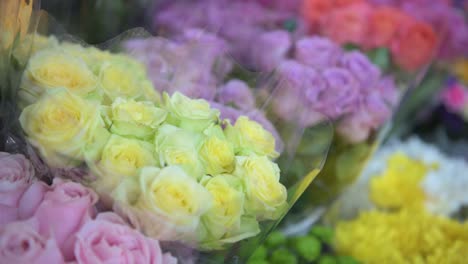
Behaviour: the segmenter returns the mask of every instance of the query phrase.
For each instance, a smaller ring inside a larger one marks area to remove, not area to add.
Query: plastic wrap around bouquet
[[[387,46],[377,43],[371,47],[351,39],[338,40],[333,37],[351,38],[359,34],[359,40],[370,41],[375,39],[368,34],[370,26],[380,26],[377,14],[373,24],[370,19],[370,6],[378,7],[366,1],[335,1],[345,5],[356,5],[343,16],[333,13],[334,1],[290,1],[283,5],[277,1],[215,1],[209,0],[193,2],[181,0],[163,4],[153,11],[154,30],[164,32],[177,39],[187,27],[200,27],[215,33],[228,43],[227,49],[236,60],[253,71],[272,73],[272,82],[277,82],[276,96],[271,100],[269,117],[280,130],[289,123],[297,123],[304,127],[312,126],[321,120],[319,113],[331,119],[334,125],[334,138],[328,159],[320,175],[314,182],[302,201],[304,206],[323,205],[333,201],[339,193],[358,177],[368,159],[392,126],[400,121],[407,112],[393,116],[408,100],[402,100],[414,95],[406,92],[408,88],[417,86],[436,52],[439,40],[431,27],[408,15],[407,25],[393,25],[387,35],[381,37]],[[315,31],[308,15],[313,14],[335,18],[335,23],[323,23],[323,26],[333,26],[329,34],[321,30]],[[268,98],[270,94],[268,89],[262,92],[262,85],[255,91],[258,97]],[[301,176],[301,164],[306,164],[305,160],[293,166]],[[366,9],[365,16],[355,10]],[[317,6],[308,6],[310,2],[318,2]],[[320,2],[328,10],[320,9]],[[294,171],[290,176],[294,179]],[[414,38],[407,38],[408,34]],[[206,15],[200,16],[204,11]]]
[[[23,75],[18,93],[18,104],[21,110],[19,120],[28,143],[37,151],[44,170],[55,176],[65,177],[85,184],[97,192],[103,210],[114,210],[133,227],[150,237],[161,241],[163,249],[168,250],[181,260],[186,255],[197,261],[236,261],[246,258],[263,238],[275,227],[318,174],[326,156],[332,134],[330,125],[324,117],[321,123],[307,129],[296,125],[289,126],[287,132],[278,130],[264,117],[257,122],[270,100],[252,102],[255,106],[236,113],[235,117],[225,117],[227,102],[191,98],[181,92],[186,80],[199,84],[199,75],[176,75],[188,79],[168,78],[153,86],[155,76],[141,63],[125,54],[110,52],[70,42],[60,36],[46,37],[35,35],[32,48],[33,52]],[[303,141],[303,133],[313,134],[317,144],[308,146],[308,163],[304,165],[304,174],[293,181],[287,177],[293,163],[299,157],[296,153]],[[119,48],[123,38],[106,44],[108,48]],[[169,75],[176,73],[179,68],[174,66],[166,68]],[[161,87],[169,88],[176,87],[173,91],[159,93]],[[277,87],[271,86],[272,98]],[[142,35],[127,32],[126,36]],[[198,67],[204,67],[203,61]]]

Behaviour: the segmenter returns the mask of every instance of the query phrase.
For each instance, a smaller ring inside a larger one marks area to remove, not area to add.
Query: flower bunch
[[[225,40],[229,44],[228,49],[232,55],[244,65],[251,66],[251,59],[250,50],[258,35],[273,29],[284,28],[294,29],[299,35],[304,25],[295,20],[296,12],[299,8],[300,4],[297,0],[284,1],[270,0],[255,0],[235,1],[221,0],[183,1],[170,1],[157,9],[154,16],[153,25],[154,29],[161,29],[172,34],[179,34],[187,28],[201,28],[207,31],[216,33]],[[179,19],[182,17],[186,19]]]
[[[370,1],[378,5],[385,5],[402,10],[411,16],[430,24],[439,37],[440,42],[439,49],[437,53],[437,58],[451,60],[456,59],[461,56],[465,58],[468,54],[467,44],[468,46],[468,25],[463,13],[463,11],[452,5],[451,1],[439,0],[440,1],[424,0],[411,1],[391,0],[372,0]]]
[[[468,247],[467,232],[467,222],[462,223],[449,217],[460,210],[468,201],[466,191],[468,179],[463,173],[468,167],[465,160],[449,158],[430,145],[426,145],[416,138],[409,139],[409,141],[395,144],[383,149],[370,164],[359,183],[352,187],[353,191],[342,196],[342,204],[348,211],[350,205],[367,209],[359,214],[355,220],[337,222],[335,244],[338,251],[343,254],[348,254],[365,263],[380,263],[384,261],[398,262],[409,261],[421,261],[425,263],[462,263],[467,256],[463,248]],[[357,206],[352,194],[364,193],[360,199]]]
[[[406,70],[412,71],[416,70],[429,63],[436,52],[438,47],[438,41],[444,36],[438,36],[432,25],[409,14],[401,9],[387,6],[383,6],[373,5],[365,0],[354,0],[348,1],[332,0],[303,0],[302,15],[307,22],[312,32],[322,34],[341,44],[354,44],[366,49],[371,49],[384,47],[390,50],[394,62],[400,67]]]
[[[468,204],[468,196],[465,191],[468,185],[468,179],[463,172],[468,168],[467,162],[462,159],[448,157],[433,146],[427,144],[416,138],[412,138],[404,142],[395,142],[379,151],[369,163],[357,183],[344,194],[340,200],[346,215],[351,215],[353,211],[360,208],[369,209],[376,207],[390,209],[423,209],[438,215],[449,216],[454,214]]]
[[[361,142],[365,140],[386,121],[398,99],[398,90],[392,78],[383,76],[378,67],[372,63],[365,55],[358,51],[347,52],[330,40],[322,37],[307,37],[299,39],[294,44],[287,31],[277,30],[259,36],[258,45],[254,48],[255,60],[260,69],[269,70],[274,70],[281,82],[278,89],[279,96],[275,97],[273,110],[281,118],[287,120],[296,119],[306,126],[316,123],[320,118],[319,112],[338,122],[337,127],[338,132],[346,139],[351,142]]]
[[[397,212],[375,211],[364,212],[356,219],[351,221],[339,223],[336,228],[335,245],[339,253],[350,255],[360,261],[373,264],[389,262],[394,263],[412,263],[416,262],[425,263],[464,263],[467,257],[468,238],[468,222],[463,223],[444,217],[434,215],[421,210],[411,210],[405,209]]]
[[[277,151],[282,152],[282,141],[277,131],[273,125],[267,118],[264,112],[256,108],[256,98],[247,83],[238,79],[230,79],[224,82],[233,66],[227,55],[227,45],[225,41],[215,35],[196,28],[185,30],[180,36],[176,36],[171,40],[161,38],[133,39],[126,42],[124,46],[127,53],[145,65],[154,86],[160,92],[165,92],[172,94],[177,91],[191,98],[200,98],[209,101],[211,106],[219,110],[221,119],[229,119],[233,124],[240,116],[244,115],[261,124],[275,136]]]
[[[178,92],[169,95],[164,93],[162,100],[147,78],[144,66],[131,58],[62,42],[57,47],[42,50],[33,55],[26,69],[21,87],[23,102],[30,104],[23,108],[20,118],[20,123],[30,143],[39,150],[42,157],[50,166],[62,168],[83,166],[90,169],[89,183],[97,192],[104,203],[113,204],[113,208],[146,234],[158,239],[191,243],[202,248],[217,248],[259,234],[259,221],[279,219],[287,207],[287,190],[279,181],[280,169],[273,159],[279,156],[273,135],[256,122],[245,116],[238,117],[235,123],[220,119],[218,110],[211,108],[207,101],[200,99],[191,99]]]
[[[227,45],[224,40],[202,30],[193,28],[184,30],[180,36],[174,37],[175,41],[157,37],[144,39],[132,39],[124,43],[124,47],[127,53],[145,65],[147,69],[149,77],[158,91],[172,94],[177,91],[182,93],[192,98],[200,98],[212,101],[216,93],[216,89],[231,70],[232,64],[227,57]]]
[[[158,241],[144,236],[130,227],[116,214],[109,212],[98,213],[95,207],[98,197],[95,192],[77,183],[66,181],[56,178],[51,186],[34,178],[34,170],[30,162],[21,155],[16,155],[0,152],[0,255],[2,263],[78,263],[82,264],[91,263],[112,263],[116,261],[123,263],[135,263],[174,264],[178,261],[168,253],[163,254],[159,245]]]

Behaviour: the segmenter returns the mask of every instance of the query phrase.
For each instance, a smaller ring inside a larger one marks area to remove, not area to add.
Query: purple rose
[[[253,45],[252,50],[252,55],[254,62],[255,67],[260,70],[269,72],[275,69],[282,61],[286,59],[287,54],[292,46],[291,38],[289,32],[282,30],[276,30],[263,33],[257,39]]]
[[[244,110],[249,110],[255,108],[255,98],[252,92],[246,83],[240,80],[232,79],[225,84],[219,88],[217,99],[218,102],[226,105],[231,104],[239,109]]]
[[[292,60],[289,60],[282,63],[277,70],[280,81],[278,86],[274,91],[272,102],[274,105],[273,110],[277,116],[284,120],[292,120],[302,126],[306,127],[314,124],[320,121],[325,117],[317,111],[318,101],[326,86],[325,80],[321,76],[316,70]]]
[[[344,114],[350,113],[354,108],[358,98],[359,92],[359,83],[355,77],[346,69],[331,67],[322,72],[322,77],[324,78],[327,88],[322,90],[321,94],[319,95],[319,99],[316,105],[317,110],[333,119],[337,118]]]
[[[297,41],[295,47],[295,54],[294,56],[296,60],[306,65],[320,69],[329,67],[336,66],[340,57],[342,56],[343,52],[341,48],[337,44],[326,38],[318,37],[306,37],[308,38],[303,38]]]
[[[225,57],[226,46],[224,41],[199,29],[190,29],[183,32],[178,41],[170,41],[165,39],[159,38],[140,39],[128,41],[124,45],[128,53],[146,65],[148,74],[153,83],[154,87],[161,92],[167,92],[171,94],[177,91],[194,98],[202,98],[208,100],[212,100],[215,95],[217,86],[231,69],[233,64]]]
[[[391,108],[379,94],[373,94],[365,98],[363,98],[354,111],[338,123],[337,132],[351,143],[358,143],[364,141],[386,121],[388,120],[392,112]]]
[[[371,89],[378,81],[380,77],[380,69],[369,60],[365,55],[360,52],[356,51],[352,51],[344,54],[339,61],[339,65],[344,68],[350,71],[356,78],[356,79],[360,81],[364,89]]]

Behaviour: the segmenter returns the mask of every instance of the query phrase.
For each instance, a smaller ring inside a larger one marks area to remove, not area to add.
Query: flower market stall
[[[462,263],[468,258],[467,192],[468,147],[466,129],[468,102],[467,82],[468,32],[465,1],[393,0],[236,0],[174,0],[103,1],[7,0],[0,2],[0,91],[0,263],[152,263],[156,264],[241,263],[255,264]]]

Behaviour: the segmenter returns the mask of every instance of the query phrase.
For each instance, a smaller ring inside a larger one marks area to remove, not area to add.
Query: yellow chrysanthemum
[[[432,167],[427,165],[420,161],[411,158],[402,153],[399,152],[392,155],[389,159],[387,165],[387,169],[380,175],[371,179],[370,184],[370,198],[378,207],[396,209],[404,207],[419,207],[424,206],[424,202],[426,198],[423,189],[419,186],[425,176]]]
[[[468,222],[462,223],[443,217],[436,216],[421,210],[413,210],[406,209],[395,212],[388,212],[372,211],[363,213],[355,220],[348,222],[342,222],[337,225],[335,241],[337,250],[342,254],[350,255],[365,263],[374,264],[383,264],[387,263],[398,264],[412,263],[445,264],[452,264],[465,263],[468,258]]]

